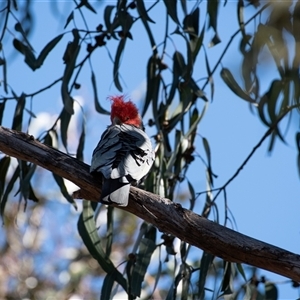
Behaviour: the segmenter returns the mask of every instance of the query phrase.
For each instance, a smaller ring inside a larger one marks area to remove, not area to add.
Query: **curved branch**
[[[186,242],[214,255],[222,258],[227,261],[239,263],[245,263],[285,276],[294,280],[300,282],[300,256],[288,251],[252,238],[213,222],[206,219],[189,210],[182,208],[180,204],[171,201],[154,194],[132,187],[130,193],[130,198],[129,205],[123,209],[141,218],[157,227],[160,231],[171,234]],[[75,196],[89,199],[96,202],[99,198],[101,191],[97,183],[97,179],[90,174],[88,165],[74,158],[48,146],[42,144],[29,135],[2,127],[0,127],[0,150],[7,155],[36,164],[69,180],[77,185],[82,189]]]

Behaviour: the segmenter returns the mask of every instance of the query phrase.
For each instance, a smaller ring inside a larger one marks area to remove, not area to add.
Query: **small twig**
[[[231,37],[217,62],[211,72],[211,75],[213,75],[221,62],[229,47],[233,41],[236,36],[241,32],[241,28],[239,28]],[[267,3],[255,14],[246,22],[244,23],[244,27],[248,24],[254,19],[255,19],[257,15],[261,14],[263,10],[264,10],[272,3]],[[209,78],[207,78],[202,88],[203,91],[209,82]]]
[[[219,188],[209,190],[205,192],[198,193],[198,197],[201,194],[205,193],[209,193],[213,191],[218,191],[211,202],[207,205],[203,211],[203,217],[207,217],[210,211],[210,209],[215,202],[220,193],[225,190],[228,185],[237,177],[240,172],[246,165],[256,151],[262,144],[270,134],[272,134],[282,119],[291,111],[295,108],[297,108],[300,106],[297,104],[287,108],[287,110],[280,116],[278,118],[266,132],[252,150],[240,166],[232,176],[228,179],[224,185]]]
[[[152,11],[152,8],[156,6],[160,1],[158,0],[155,2],[147,9],[146,10],[147,14],[151,9]],[[141,19],[141,16],[140,16],[136,18],[135,19],[133,22],[134,24],[137,20]]]

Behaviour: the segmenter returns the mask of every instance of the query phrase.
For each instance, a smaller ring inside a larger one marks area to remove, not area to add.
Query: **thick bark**
[[[160,231],[171,234],[191,244],[225,260],[232,262],[246,263],[287,277],[300,282],[300,256],[285,250],[252,238],[210,221],[193,212],[183,208],[178,204],[154,194],[133,187],[131,188],[129,205],[123,209],[135,215],[156,226]],[[7,155],[36,164],[71,181],[82,189],[74,196],[85,198],[96,202],[101,192],[97,179],[90,175],[88,165],[57,150],[43,144],[37,141],[33,137],[23,133],[0,127],[0,150]]]

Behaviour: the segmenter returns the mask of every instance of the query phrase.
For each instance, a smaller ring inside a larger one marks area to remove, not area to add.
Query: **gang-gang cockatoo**
[[[127,206],[128,202],[130,187],[131,183],[137,184],[142,180],[149,171],[153,163],[155,157],[150,140],[143,130],[142,120],[134,103],[130,101],[125,101],[124,96],[112,96],[110,99],[112,103],[111,108],[111,120],[112,124],[104,131],[98,144],[93,153],[91,165],[90,173],[99,172],[103,175],[102,193],[100,201],[106,204],[110,204],[114,203],[120,206]]]

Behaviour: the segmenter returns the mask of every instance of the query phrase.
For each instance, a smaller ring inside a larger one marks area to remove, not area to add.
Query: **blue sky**
[[[285,145],[278,140],[272,154],[267,153],[268,142],[264,143],[257,151],[235,180],[227,187],[228,204],[235,218],[239,232],[295,253],[299,253],[300,215],[300,186],[296,160],[297,150],[295,144],[294,132],[299,124],[299,114],[294,114]],[[199,127],[199,133],[208,139],[211,148],[213,170],[219,176],[215,181],[215,187],[219,187],[231,177],[263,135],[267,129],[260,121],[257,115],[250,112],[248,104],[234,95],[223,82],[219,75],[221,67],[214,74],[215,92],[214,99]],[[8,81],[18,95],[22,91],[29,93],[41,88],[61,76],[63,68],[62,55],[68,41],[72,39],[71,34],[67,34],[60,42],[47,59],[41,69],[33,72],[22,61],[21,54],[13,58],[10,53],[6,53],[7,57],[14,60],[8,70]],[[150,44],[142,26],[134,26],[132,33],[134,40],[127,43],[120,70],[124,90],[141,108],[145,90],[146,74],[146,62],[151,54]],[[90,81],[91,73],[87,63],[78,80],[82,88],[74,93],[75,98],[81,102],[87,117],[87,139],[85,149],[85,162],[90,163],[92,151],[109,122],[109,117],[100,115],[94,112],[92,87]],[[59,24],[49,9],[49,2],[35,2],[35,27],[30,40],[37,54],[50,39],[60,34],[65,23],[63,18]],[[113,84],[112,71],[112,64],[103,46],[92,58],[93,68],[96,76],[99,96],[102,105],[109,111],[110,102],[106,100],[106,96],[118,93]],[[216,63],[231,35],[237,30],[236,3],[229,1],[226,6],[220,9],[219,32],[222,43],[212,48],[206,48],[211,68]],[[46,126],[53,116],[59,114],[62,104],[59,85],[33,98],[33,112],[46,112],[32,130]],[[229,68],[235,74],[240,74],[241,57],[237,50],[239,38],[237,38],[222,61],[222,66]],[[206,189],[205,170],[198,159],[191,168],[189,175],[198,193]],[[262,90],[267,89],[277,72],[269,65],[261,68]],[[71,152],[76,150],[81,117],[78,109],[78,123],[74,121],[69,141]],[[97,15],[87,12],[89,27],[94,28],[103,21],[103,7],[99,7]],[[295,298],[299,296],[296,290],[287,285],[280,285],[280,298]],[[163,38],[163,18],[151,27],[159,44]],[[206,74],[202,51],[199,56],[195,78],[203,78]],[[58,6],[66,16],[71,12],[71,3],[63,2]],[[262,274],[272,281],[282,281],[286,279],[262,270]],[[183,40],[178,37],[174,37],[176,48],[183,52],[184,48]],[[153,16],[165,16],[160,5],[152,11]],[[199,214],[205,200],[204,196],[196,201]],[[213,35],[211,29],[206,34],[204,42],[207,46]],[[204,157],[200,136],[197,143],[197,151]],[[114,57],[116,41],[109,42],[109,49]],[[7,114],[3,125],[10,127],[12,121]],[[175,49],[170,42],[167,51],[171,57]],[[223,207],[222,197],[216,200],[221,212]],[[201,30],[205,19],[202,8],[200,22]],[[247,16],[251,16],[256,11],[250,7]],[[202,100],[198,100],[199,110],[203,107]],[[146,127],[146,131],[152,135],[151,128]],[[166,61],[171,67],[171,60],[166,57]],[[185,189],[184,185],[179,188],[178,193]],[[210,96],[210,89],[206,88],[206,93]],[[151,112],[147,112],[146,119],[151,116]],[[237,80],[241,83],[241,77],[237,75]],[[11,114],[15,106],[11,105]],[[76,20],[80,20],[77,13]],[[199,167],[202,171],[199,176]],[[67,29],[72,28],[71,23]],[[251,24],[249,30],[253,29]]]

